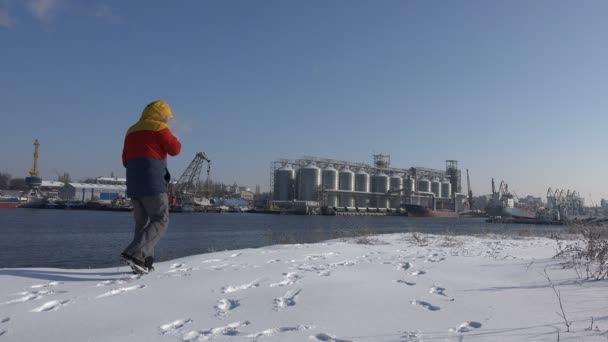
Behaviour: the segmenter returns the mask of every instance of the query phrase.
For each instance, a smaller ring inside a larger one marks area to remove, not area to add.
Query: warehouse
[[[80,201],[84,202],[89,201],[98,201],[110,203],[115,199],[119,197],[126,197],[126,185],[120,185],[98,184],[80,183],[67,183],[60,191],[59,195],[61,199],[71,201]]]

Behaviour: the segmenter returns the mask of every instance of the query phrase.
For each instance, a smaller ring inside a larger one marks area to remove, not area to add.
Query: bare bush
[[[358,228],[353,231],[353,237],[355,237],[354,241],[356,244],[369,245],[375,245],[388,244],[373,236],[377,234],[366,226],[363,226]]]
[[[460,247],[464,245],[464,242],[458,239],[453,236],[444,236],[442,240],[438,245],[440,247],[446,247],[451,248]]]
[[[564,309],[563,306],[561,295],[561,291],[558,290],[555,286],[548,274],[546,270],[547,269],[544,269],[544,273],[548,282],[550,286],[554,292],[558,300],[561,312],[556,312],[556,314],[564,320],[564,323],[566,327],[566,331],[570,333],[570,327],[572,323],[572,321],[570,321],[566,318],[566,314]],[[558,338],[559,340],[559,336],[558,334]]]
[[[426,235],[417,233],[416,232],[412,232],[409,238],[406,237],[406,241],[408,241],[416,245],[423,247],[428,245],[429,244],[429,240]]]
[[[563,240],[559,235],[553,236],[557,243],[557,251],[556,258],[560,257],[566,259],[561,265],[566,268],[574,268],[580,278],[582,278],[582,271],[584,271],[586,280],[603,280],[608,279],[608,226],[604,225],[578,224],[568,226],[568,231],[577,234],[579,238],[572,241]]]

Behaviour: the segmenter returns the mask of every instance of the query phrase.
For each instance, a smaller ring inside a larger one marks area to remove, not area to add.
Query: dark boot
[[[145,274],[149,273],[149,268],[145,266],[145,263],[125,253],[121,253],[121,257],[131,268],[135,274]]]
[[[144,261],[144,266],[148,269],[149,273],[150,271],[154,271],[154,269],[153,265],[154,261],[153,257],[149,256],[147,257],[146,257]]]

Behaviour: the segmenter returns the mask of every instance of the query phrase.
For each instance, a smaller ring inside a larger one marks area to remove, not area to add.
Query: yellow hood
[[[167,123],[173,116],[171,109],[167,103],[163,100],[158,100],[148,104],[143,111],[140,120],[149,120],[162,122]]]

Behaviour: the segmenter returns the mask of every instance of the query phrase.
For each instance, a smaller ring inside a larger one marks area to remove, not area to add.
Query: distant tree
[[[24,178],[12,178],[10,181],[9,185],[9,189],[12,190],[16,190],[23,191],[28,190],[28,187],[26,183]]]
[[[10,184],[11,176],[10,174],[6,173],[0,173],[0,189],[8,189]]]

